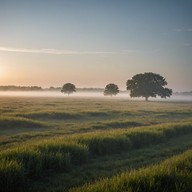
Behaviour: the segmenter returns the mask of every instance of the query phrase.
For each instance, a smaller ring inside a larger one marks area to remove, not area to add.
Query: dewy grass
[[[24,170],[22,164],[17,162],[18,161],[12,160],[8,161],[4,159],[3,161],[1,158],[0,169],[0,181],[1,191],[20,191],[24,185]]]
[[[90,153],[94,155],[102,155],[114,153],[118,153],[123,151],[127,151],[136,148],[140,148],[144,146],[148,146],[154,144],[162,142],[170,137],[170,138],[175,136],[184,134],[192,132],[192,125],[189,121],[189,123],[175,124],[169,124],[152,126],[134,129],[135,128],[129,129],[125,129],[102,132],[92,133],[85,134],[80,137],[79,136],[75,136],[73,137],[77,142],[82,143],[88,146],[89,150]]]
[[[43,127],[44,125],[40,122],[24,118],[18,117],[0,117],[0,129],[11,128],[11,129],[18,128],[22,128],[22,127],[26,128],[29,127],[27,128],[36,127]]]
[[[53,134],[50,137],[58,133],[67,134],[71,134],[83,132],[93,132],[98,130],[109,129],[129,128],[132,127],[146,125],[158,124],[170,122],[178,122],[182,120],[187,120],[191,119],[192,107],[192,103],[188,102],[152,102],[132,101],[124,99],[116,99],[78,98],[12,98],[0,97],[0,116],[4,118],[15,118],[24,117],[23,119],[33,120],[41,124],[45,125],[46,129],[31,129],[30,132],[35,134],[42,131],[47,132],[51,130]],[[8,129],[0,128],[0,136],[8,136],[29,132],[29,129],[26,125],[25,129],[21,124],[21,129],[10,130],[13,128]]]
[[[82,187],[70,190],[70,192],[120,192],[124,191],[133,192],[173,192],[182,192],[180,191],[190,192],[192,188],[192,151],[190,150],[175,157],[169,159],[160,164],[155,166],[151,166],[147,168],[142,168],[138,170],[124,173],[120,175],[114,177],[110,179],[106,179],[99,181],[94,184],[90,185],[89,184]]]
[[[135,127],[144,126],[147,124],[143,123],[134,121],[122,120],[120,120],[116,121],[112,120],[110,121],[103,121],[99,123],[94,124],[90,127],[93,129],[100,130],[108,129],[112,129],[117,128],[117,129],[122,128],[128,128]]]
[[[0,156],[1,160],[5,160],[9,161],[14,160],[22,164],[24,168],[26,171],[27,175],[32,176],[39,176],[43,171],[51,169],[59,170],[60,169],[66,170],[70,168],[71,164],[78,164],[82,162],[86,162],[87,156],[87,147],[76,143],[71,142],[59,141],[61,142],[55,141],[57,142],[44,142],[40,144],[32,146],[28,146],[14,149],[5,151]]]
[[[41,178],[48,172],[56,174],[61,171],[65,173],[75,169],[75,167],[92,160],[107,155],[125,152],[139,148],[141,148],[164,142],[170,138],[175,138],[192,132],[191,112],[192,113],[191,103],[155,102],[148,102],[132,101],[117,99],[97,99],[63,98],[0,98],[1,105],[0,114],[1,151],[0,158],[0,170],[1,190],[8,191],[21,191],[20,186],[24,186],[26,182],[29,182],[35,178]],[[12,182],[8,182],[10,178],[13,178]],[[141,125],[153,125],[147,127]],[[41,126],[47,129],[39,129]],[[18,179],[20,183],[14,182]],[[29,133],[30,127],[32,132]],[[43,139],[51,138],[47,140]]]
[[[60,140],[61,141],[51,142],[46,141],[37,145],[31,146],[27,146],[10,150],[4,151],[6,152],[1,153],[0,158],[1,165],[0,174],[0,179],[3,182],[1,186],[3,191],[10,190],[14,189],[18,184],[15,182],[11,182],[9,183],[9,179],[22,177],[21,183],[24,187],[25,182],[28,178],[39,177],[46,171],[50,170],[59,171],[69,171],[74,164],[80,164],[87,161],[88,155],[88,151],[86,146],[71,142],[67,142]],[[13,169],[12,173],[8,170]],[[13,165],[12,167],[11,169],[9,165]]]
[[[18,116],[22,116],[27,118],[42,119],[59,119],[57,120],[62,119],[60,120],[64,119],[62,120],[74,119],[81,118],[81,115],[78,113],[72,113],[62,112],[56,111],[58,112],[52,111],[42,111],[40,112],[36,112],[24,114],[18,114]]]
[[[51,169],[56,171],[63,170],[69,171],[73,167],[74,163],[78,165],[84,163],[93,156],[110,154],[123,152],[124,151],[128,151],[136,148],[140,148],[154,144],[159,143],[168,138],[172,134],[166,134],[173,132],[172,137],[176,137],[178,135],[184,134],[192,132],[192,128],[191,124],[187,123],[182,125],[174,124],[168,124],[163,126],[149,127],[135,129],[121,130],[117,130],[109,132],[91,133],[86,135],[82,135],[65,138],[53,139],[48,140],[39,142],[38,144],[30,145],[18,148],[7,150],[1,153],[0,157],[0,161],[8,163],[14,161],[21,166],[25,173],[25,177],[38,177],[42,175],[46,171]],[[6,165],[4,170],[6,172]],[[11,188],[14,187],[10,185]]]

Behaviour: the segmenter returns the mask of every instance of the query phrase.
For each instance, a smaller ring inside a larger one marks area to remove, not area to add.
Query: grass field
[[[80,98],[66,97],[62,98],[36,97],[0,97],[0,185],[2,191],[56,191],[154,191],[190,191],[192,188],[192,177],[191,173],[192,161],[192,102],[160,101],[153,101],[147,102],[136,100],[136,101],[123,98]]]

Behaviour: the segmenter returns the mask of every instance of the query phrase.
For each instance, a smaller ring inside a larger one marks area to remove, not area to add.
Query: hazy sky
[[[168,82],[168,87],[173,88],[174,91],[192,91],[192,0],[0,0],[0,85],[36,85],[44,87],[55,86],[61,86],[67,82],[73,83],[78,87],[102,87],[111,82],[116,84],[122,89],[126,89],[126,81],[137,73],[150,72],[158,73],[165,77]]]

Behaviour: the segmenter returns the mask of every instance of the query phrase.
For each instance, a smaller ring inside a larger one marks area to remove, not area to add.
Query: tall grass
[[[114,177],[110,179],[106,179],[99,181],[92,185],[86,185],[80,188],[72,189],[68,191],[73,192],[121,192],[125,191],[132,192],[191,192],[192,190],[192,150],[189,150],[181,155],[171,158],[158,165],[146,168],[142,168],[138,170],[124,173],[120,175]]]
[[[0,191],[18,191],[22,191],[22,189],[24,186],[24,170],[22,165],[16,161],[14,160],[10,160],[8,161],[4,159],[1,159],[0,168],[0,184],[1,188]]]
[[[74,164],[80,164],[87,161],[88,155],[88,151],[86,146],[71,142],[59,141],[52,142],[46,141],[37,145],[31,146],[31,145],[24,147],[14,149],[5,151],[6,152],[1,153],[0,158],[0,165],[1,163],[0,172],[0,180],[2,180],[1,186],[3,191],[11,190],[13,191],[18,184],[15,182],[19,177],[23,179],[18,181],[24,186],[27,179],[30,178],[38,177],[42,176],[45,172],[50,170],[59,171],[69,171]]]
[[[143,122],[142,123],[137,121],[120,120],[116,121],[112,120],[110,121],[103,121],[99,123],[95,124],[94,124],[90,127],[93,129],[101,130],[106,129],[121,128],[128,128],[133,127],[146,126],[147,124]]]
[[[189,123],[175,124],[169,124],[145,127],[145,128],[130,129],[126,129],[94,133],[76,135],[76,136],[56,138],[48,140],[42,141],[36,144],[31,144],[24,146],[18,147],[14,149],[6,150],[0,154],[0,163],[4,165],[0,170],[0,179],[4,180],[4,185],[2,185],[2,189],[6,189],[8,181],[12,173],[13,178],[17,176],[25,179],[41,176],[50,170],[59,171],[61,170],[66,171],[70,171],[73,167],[73,165],[79,165],[87,161],[94,156],[97,156],[109,154],[118,153],[144,147],[162,142],[172,137],[175,137],[182,134],[192,133],[192,125],[190,121]],[[7,178],[5,173],[10,169],[9,168],[8,164],[12,164],[13,161],[13,172],[10,172]],[[8,186],[12,190],[15,186],[15,184],[14,182]]]
[[[13,129],[16,128],[23,128],[21,127],[29,128],[38,127],[42,127],[44,126],[43,123],[39,122],[40,121],[31,120],[26,118],[18,117],[10,117],[6,116],[6,117],[1,116],[0,119],[0,129],[4,129],[9,128]]]
[[[134,128],[127,129],[123,129],[108,131],[103,132],[103,131],[95,133],[91,133],[85,134],[80,137],[78,136],[73,136],[72,138],[77,141],[76,142],[84,144],[88,146],[89,152],[93,155],[102,155],[115,153],[119,153],[124,151],[128,151],[137,148],[145,147],[151,145],[162,142],[172,137],[175,137],[183,134],[190,133],[192,132],[192,122],[187,122],[189,123],[177,123],[160,125],[145,127],[141,127],[136,129]]]
[[[64,120],[77,119],[82,117],[82,115],[78,113],[70,112],[54,111],[39,111],[41,112],[36,112],[21,114],[16,114],[19,116],[26,117],[26,118],[43,119],[53,119],[58,120],[62,119]]]
[[[26,174],[32,176],[37,176],[42,175],[43,171],[51,169],[60,170],[67,170],[70,168],[71,164],[78,164],[86,161],[88,153],[87,147],[73,142],[69,142],[61,141],[62,140],[53,142],[46,141],[37,145],[32,146],[28,146],[14,149],[3,152],[0,156],[1,160],[11,161],[13,160],[19,163],[24,167],[25,171]]]

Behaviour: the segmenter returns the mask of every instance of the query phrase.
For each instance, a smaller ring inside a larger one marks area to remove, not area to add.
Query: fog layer
[[[127,92],[120,92],[118,95],[114,96],[105,96],[104,97],[103,92],[77,92],[69,95],[61,93],[62,92],[46,91],[0,91],[0,97],[62,97],[67,98],[85,97],[109,98],[121,98],[135,100],[144,100],[144,98],[130,98],[129,93]],[[160,100],[171,101],[169,100],[176,101],[192,101],[192,95],[181,95],[173,94],[170,98],[164,99],[158,98],[160,97],[154,98],[149,98],[149,100]]]

